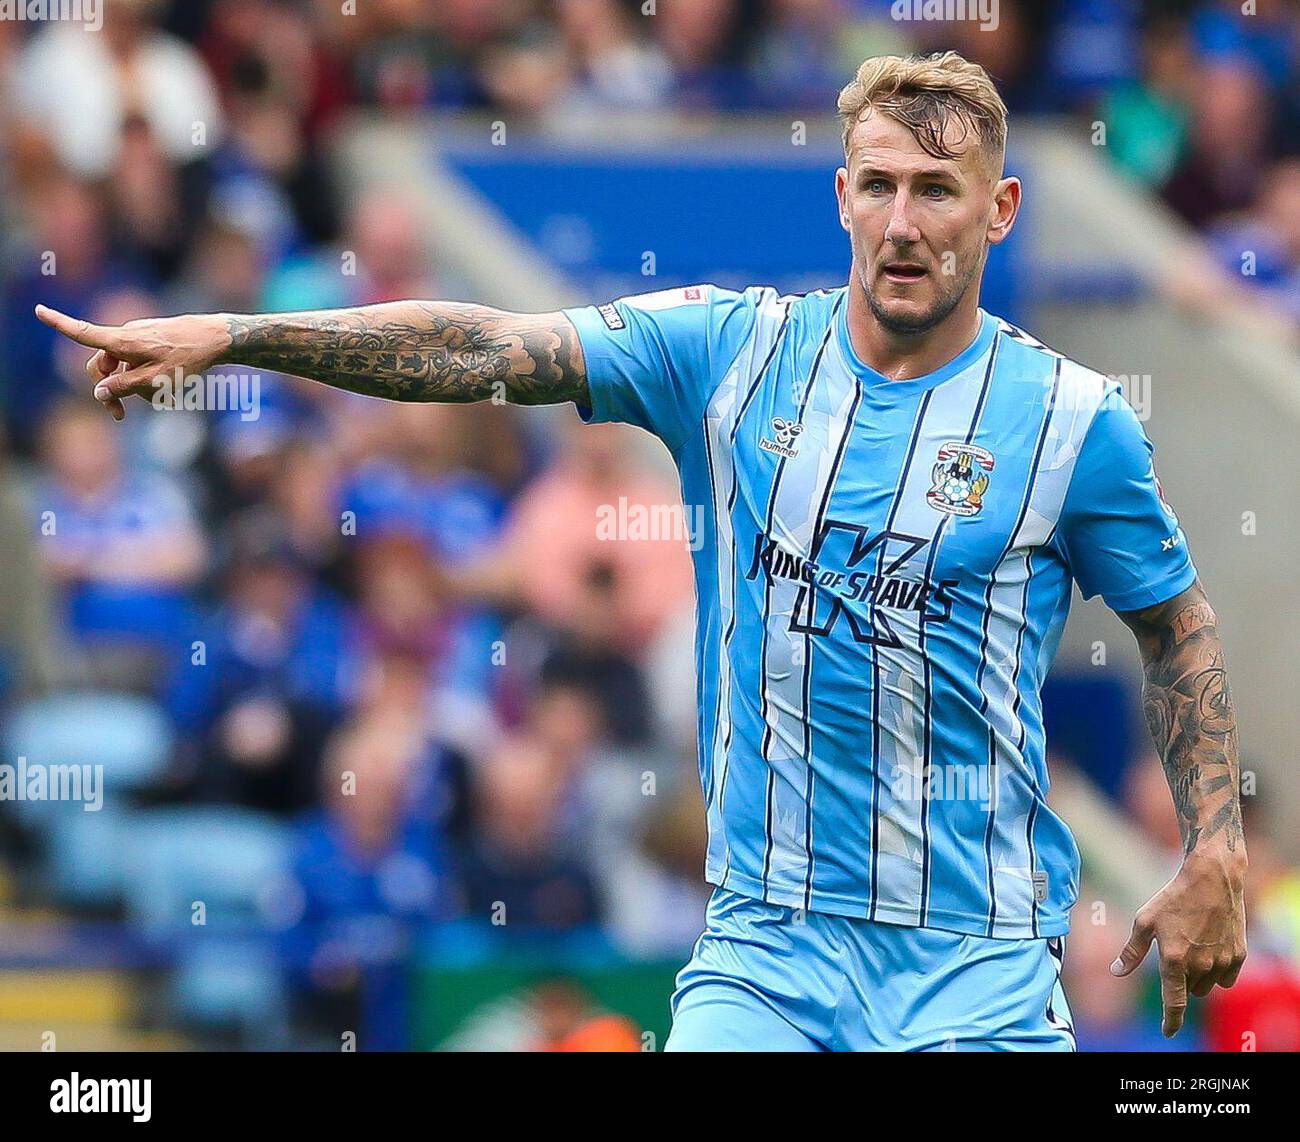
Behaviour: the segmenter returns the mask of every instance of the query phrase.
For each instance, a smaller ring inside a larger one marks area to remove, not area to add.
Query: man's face
[[[850,233],[854,273],[858,278],[872,313],[884,328],[895,333],[923,333],[943,321],[972,287],[977,289],[988,245],[1004,240],[1019,204],[1019,181],[999,178],[979,151],[973,132],[962,144],[946,140],[958,153],[954,159],[940,159],[928,154],[905,126],[873,110],[851,133],[846,165],[837,172],[836,185],[842,226]],[[963,129],[954,122],[950,135],[960,137]]]

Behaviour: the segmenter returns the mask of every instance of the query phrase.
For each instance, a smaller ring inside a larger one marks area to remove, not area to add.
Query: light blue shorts
[[[1075,1050],[1072,1021],[1059,979],[1064,939],[996,939],[795,910],[717,888],[709,902],[705,929],[688,964],[680,971],[672,1001],[673,1025],[666,1051],[790,1051]]]

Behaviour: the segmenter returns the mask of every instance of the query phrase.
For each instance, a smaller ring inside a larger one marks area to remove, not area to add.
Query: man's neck
[[[960,354],[975,340],[980,328],[977,290],[970,289],[952,313],[936,326],[921,333],[899,334],[886,329],[872,313],[861,285],[854,278],[849,285],[847,322],[850,341],[859,358],[873,369],[892,380],[904,380],[927,375],[941,368]]]

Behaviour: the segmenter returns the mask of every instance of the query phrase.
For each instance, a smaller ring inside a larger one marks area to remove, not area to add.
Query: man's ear
[[[839,216],[841,226],[846,232],[850,231],[849,211],[847,199],[848,173],[846,168],[842,166],[836,170],[835,185]]]
[[[1021,202],[1022,188],[1020,181],[1017,177],[1011,176],[999,180],[994,190],[992,206],[987,234],[989,244],[1000,244],[1009,234],[1018,216]]]

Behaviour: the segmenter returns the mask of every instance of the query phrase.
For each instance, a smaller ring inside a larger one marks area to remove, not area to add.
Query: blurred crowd
[[[352,108],[482,110],[552,119],[600,110],[830,110],[836,90],[866,54],[952,45],[991,68],[1014,111],[1098,112],[1110,126],[1109,155],[1203,231],[1234,273],[1240,247],[1258,253],[1258,281],[1300,317],[1300,8],[1266,0],[1248,21],[1234,4],[1000,3],[997,29],[889,19],[891,4],[854,0],[372,0],[354,5],[263,0],[105,0],[103,32],[0,21],[0,406],[5,445],[0,470],[0,694],[8,711],[53,694],[129,694],[155,709],[169,733],[163,764],[130,794],[136,809],[220,804],[263,815],[291,836],[293,885],[283,919],[297,937],[303,989],[324,994],[354,978],[380,919],[435,925],[473,917],[514,933],[596,930],[627,954],[678,957],[688,951],[702,917],[702,821],[694,775],[690,559],[681,535],[607,539],[592,524],[602,507],[675,505],[678,493],[616,427],[581,428],[572,414],[385,404],[263,374],[255,414],[133,409],[114,425],[85,393],[84,356],[31,318],[36,301],[106,324],[161,312],[285,310],[459,293],[425,258],[413,204],[388,191],[347,203],[337,191],[328,146],[341,114]],[[29,829],[0,813],[11,895],[29,892],[21,873],[50,857]],[[541,992],[544,1023],[582,1004],[562,990]],[[1102,1030],[1124,1026],[1120,1012],[1083,1011]]]
[[[1137,68],[1094,101],[1097,120],[1105,125],[1107,154],[1126,175],[1158,195],[1168,207],[1203,235],[1209,249],[1204,271],[1212,280],[1195,288],[1244,291],[1241,296],[1264,304],[1294,329],[1300,329],[1300,4],[1278,1],[1249,7],[1230,3],[1154,6],[1135,45]]]
[[[78,698],[57,708],[95,735],[79,744],[87,762],[130,747],[131,726],[92,716],[106,695],[127,694],[151,705],[169,731],[164,763],[123,796],[142,817],[170,807],[224,806],[276,822],[290,836],[291,883],[275,904],[302,987],[328,995],[384,968],[383,922],[399,921],[405,933],[466,918],[495,926],[505,938],[592,932],[626,954],[682,956],[695,938],[704,900],[702,822],[694,773],[690,562],[684,532],[624,540],[595,528],[598,508],[676,505],[677,492],[616,427],[582,429],[571,410],[549,416],[489,405],[461,408],[381,403],[266,374],[244,409],[155,413],[141,406],[117,426],[85,395],[84,355],[31,320],[36,300],[107,323],[173,310],[239,311],[377,302],[453,292],[425,261],[413,206],[388,192],[345,206],[333,189],[320,133],[338,107],[362,98],[368,58],[418,17],[429,41],[449,45],[496,20],[490,5],[362,5],[377,21],[357,44],[330,43],[310,6],[218,2],[182,36],[197,7],[109,1],[101,35],[59,25],[30,36],[5,22],[6,228],[0,311],[4,335],[0,520],[10,588],[0,609],[0,676],[7,711],[55,694]],[[12,894],[29,901],[50,883],[44,871],[74,848],[1,806]],[[356,67],[345,85],[325,57],[347,48]],[[110,889],[81,905],[110,913],[121,904]],[[35,720],[43,736],[58,732],[45,713]],[[71,896],[85,898],[85,877],[72,877]]]

